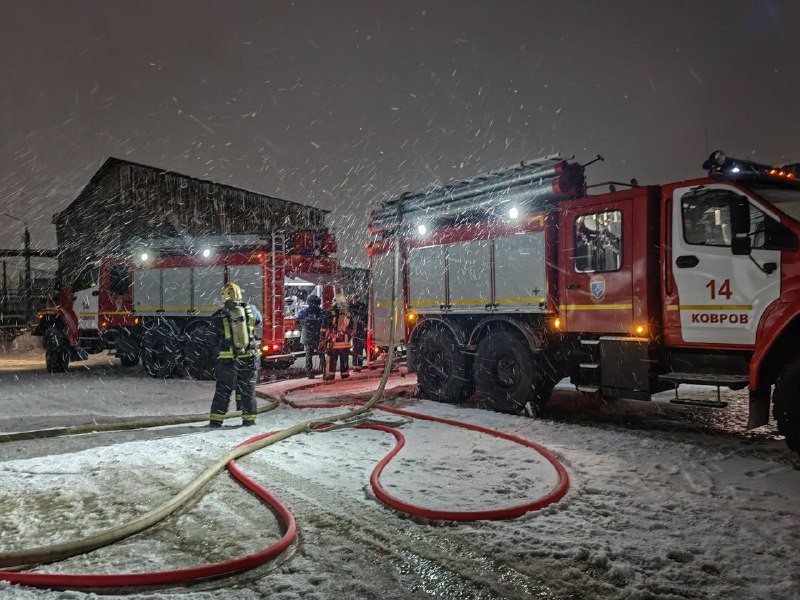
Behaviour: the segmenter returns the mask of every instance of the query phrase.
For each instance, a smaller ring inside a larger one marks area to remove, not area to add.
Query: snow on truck
[[[749,390],[749,429],[768,423],[770,406],[789,447],[800,452],[800,190],[793,167],[776,168],[715,153],[705,162],[706,178],[649,186],[613,184],[608,192],[586,185],[583,166],[553,156],[467,181],[404,195],[381,204],[370,216],[370,347],[373,351],[389,342],[394,245],[399,245],[404,326],[397,336],[408,348],[408,365],[426,398],[456,403],[475,393],[497,411],[532,414],[547,401],[556,383],[567,376],[579,391],[610,397],[649,400],[652,394],[672,388],[676,390],[681,382]],[[718,401],[695,403],[723,408]]]

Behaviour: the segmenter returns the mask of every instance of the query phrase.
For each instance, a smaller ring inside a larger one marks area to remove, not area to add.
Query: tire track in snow
[[[378,554],[390,557],[410,594],[419,592],[452,598],[538,598],[555,600],[563,597],[539,579],[482,555],[483,548],[470,543],[448,526],[437,527],[421,525],[375,503],[371,505],[358,501],[346,502],[339,490],[327,486],[320,482],[298,477],[286,470],[270,465],[267,478],[274,491],[292,508],[304,537],[304,551],[319,552],[325,549],[312,548],[310,531],[314,529],[333,530],[356,543],[373,547]]]

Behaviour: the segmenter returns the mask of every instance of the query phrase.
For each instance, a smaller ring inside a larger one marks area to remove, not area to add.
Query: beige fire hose
[[[38,439],[95,433],[141,429],[208,421],[209,413],[177,415],[126,421],[119,421],[104,423],[87,423],[73,426],[0,434],[0,444],[5,443]],[[256,395],[271,402],[257,408],[256,413],[261,414],[276,409],[281,402],[257,390]],[[241,411],[236,411],[225,416],[226,420],[241,416]]]
[[[394,334],[399,322],[399,314],[396,301],[396,292],[399,269],[399,244],[395,243],[394,258],[394,272],[392,290],[392,302],[393,312],[387,359],[379,385],[367,403],[349,412],[324,418],[308,420],[276,433],[256,442],[240,446],[228,452],[198,476],[171,499],[140,517],[125,524],[82,539],[41,547],[0,554],[0,568],[24,567],[61,560],[106,546],[136,534],[161,521],[183,506],[221,471],[229,462],[298,434],[309,431],[316,426],[351,419],[368,411],[382,398],[390,373],[394,355]]]

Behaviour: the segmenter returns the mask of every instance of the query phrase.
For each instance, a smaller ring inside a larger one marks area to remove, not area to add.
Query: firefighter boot
[[[208,428],[214,429],[222,427],[225,416],[224,414],[214,413],[209,414],[209,422],[207,425]]]

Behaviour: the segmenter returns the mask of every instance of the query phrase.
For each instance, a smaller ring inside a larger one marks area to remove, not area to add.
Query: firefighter
[[[230,402],[231,392],[236,391],[237,407],[242,411],[242,425],[247,426],[255,425],[256,414],[255,386],[257,381],[260,356],[260,338],[263,325],[262,316],[255,306],[242,301],[242,290],[236,283],[229,282],[222,289],[223,307],[212,315],[212,323],[215,331],[218,356],[215,368],[216,387],[209,417],[209,427],[216,428],[221,427]]]
[[[349,358],[351,351],[351,345],[352,325],[345,296],[341,293],[336,295],[333,305],[325,314],[323,325],[322,334],[326,359],[323,380],[334,380],[338,361],[342,380],[349,377]]]
[[[323,312],[321,308],[321,299],[316,294],[311,294],[306,298],[307,306],[300,311],[299,318],[302,325],[300,341],[303,344],[305,352],[305,368],[308,379],[314,379],[313,366],[313,356],[318,353],[318,349],[320,344],[320,335],[323,317]],[[324,368],[324,356],[320,353],[320,363]]]
[[[357,372],[362,369],[364,352],[366,345],[366,332],[367,310],[366,305],[360,298],[354,298],[349,307],[352,324],[353,365],[353,370]]]

